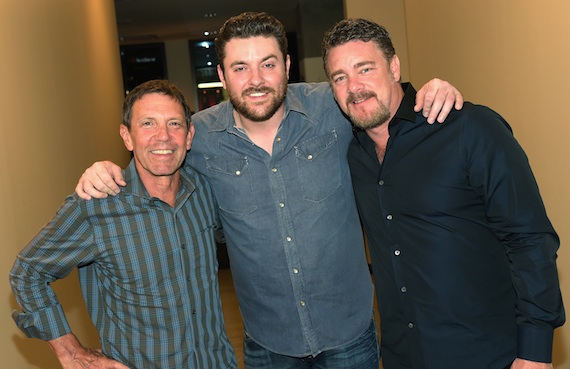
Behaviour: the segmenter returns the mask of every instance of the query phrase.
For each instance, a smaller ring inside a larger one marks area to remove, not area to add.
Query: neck
[[[285,111],[284,105],[282,105],[272,117],[264,121],[253,121],[244,117],[236,111],[233,112],[236,126],[244,131],[252,142],[264,150],[271,155],[274,140],[276,136],[280,125],[283,119]]]
[[[175,206],[176,197],[181,185],[181,181],[180,172],[178,171],[173,174],[168,176],[140,175],[142,182],[150,196],[158,198],[173,207]]]
[[[375,128],[366,130],[367,133],[373,142],[379,162],[382,164],[386,150],[387,142],[389,138],[388,122],[380,126]]]
[[[404,92],[400,83],[396,82],[392,84],[393,98],[389,108],[391,113],[389,119],[383,124],[377,127],[371,129],[367,129],[366,132],[373,142],[375,147],[377,156],[380,163],[382,163],[385,155],[388,140],[390,136],[389,131],[389,125],[399,108],[404,96]]]

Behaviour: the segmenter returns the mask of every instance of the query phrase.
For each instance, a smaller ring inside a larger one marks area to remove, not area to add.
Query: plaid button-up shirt
[[[226,335],[219,292],[214,231],[218,225],[211,191],[204,179],[187,166],[182,171],[182,185],[173,208],[160,200],[149,197],[132,162],[123,174],[128,184],[116,197],[86,201],[80,199],[75,195],[68,197],[55,216],[19,255],[10,274],[11,285],[23,312],[14,312],[13,318],[27,336],[48,340],[71,332],[63,310],[49,284],[78,268],[81,286],[88,311],[99,332],[103,353],[133,368],[236,368],[236,359],[231,345]]]

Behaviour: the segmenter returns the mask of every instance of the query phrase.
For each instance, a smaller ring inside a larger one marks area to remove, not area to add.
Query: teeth
[[[166,150],[155,150],[151,151],[152,153],[157,154],[172,154],[173,152],[173,150],[168,150],[164,149]]]
[[[249,95],[252,97],[259,97],[264,95],[264,93],[253,93]]]

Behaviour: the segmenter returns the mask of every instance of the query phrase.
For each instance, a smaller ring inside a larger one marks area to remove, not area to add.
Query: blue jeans
[[[276,354],[262,347],[249,338],[246,333],[244,339],[244,360],[246,369],[304,369],[308,368],[321,369],[379,369],[379,349],[374,319],[373,318],[370,327],[357,339],[341,347],[323,352],[315,357],[298,358]]]

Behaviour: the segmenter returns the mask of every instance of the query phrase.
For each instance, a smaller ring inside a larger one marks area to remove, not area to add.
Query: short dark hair
[[[388,31],[382,26],[372,21],[360,18],[342,20],[337,23],[329,30],[325,34],[322,44],[322,55],[325,72],[328,74],[328,55],[331,48],[342,45],[351,41],[361,41],[366,42],[373,41],[383,53],[386,60],[390,62],[395,54],[395,50]]]
[[[139,100],[147,94],[156,93],[162,94],[170,97],[182,105],[184,111],[187,128],[190,128],[191,114],[189,107],[186,102],[183,93],[173,84],[166,80],[156,79],[158,80],[150,80],[143,83],[134,88],[133,90],[128,93],[123,102],[122,117],[123,124],[130,130],[131,126],[132,112],[132,108],[135,102]]]
[[[226,55],[225,45],[234,38],[239,38],[244,39],[259,36],[275,38],[283,55],[285,61],[287,56],[288,43],[284,26],[278,19],[264,12],[246,12],[230,18],[223,24],[215,40],[216,53],[223,72],[224,68],[223,63]]]

